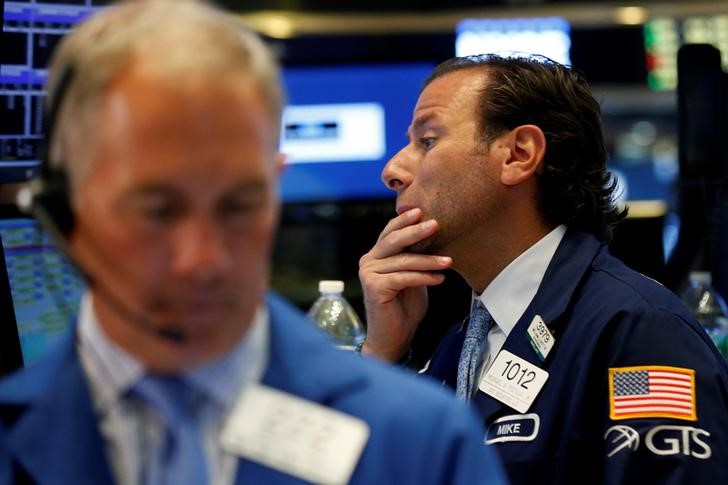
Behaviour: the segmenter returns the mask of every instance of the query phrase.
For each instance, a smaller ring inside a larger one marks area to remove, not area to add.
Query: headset
[[[63,68],[54,94],[49,100],[43,121],[43,134],[39,150],[41,164],[38,176],[31,180],[29,184],[19,191],[17,198],[18,206],[23,212],[34,216],[44,228],[56,238],[63,247],[61,249],[69,255],[65,243],[74,225],[74,217],[69,195],[69,187],[68,176],[64,167],[54,167],[51,162],[50,157],[52,137],[62,103],[73,80],[75,69],[71,64]]]
[[[52,139],[62,104],[73,82],[76,70],[71,63],[62,68],[55,92],[48,94],[49,100],[43,122],[43,135],[39,151],[41,164],[39,174],[17,193],[17,204],[21,211],[34,217],[47,232],[52,235],[59,248],[80,272],[89,287],[98,289],[98,294],[108,302],[110,307],[141,330],[178,344],[184,343],[188,336],[180,329],[172,327],[159,328],[152,323],[149,318],[125,303],[109,288],[91,275],[74,256],[68,243],[68,239],[75,225],[75,218],[70,197],[70,184],[65,162],[53,167],[51,156]]]

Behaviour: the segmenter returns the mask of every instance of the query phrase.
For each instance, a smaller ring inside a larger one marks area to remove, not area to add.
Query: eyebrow
[[[408,128],[405,134],[407,140],[410,140],[410,132],[415,132],[420,130],[429,122],[434,118],[436,118],[436,114],[431,112],[415,118],[412,123]]]
[[[176,196],[180,193],[175,187],[160,183],[149,183],[133,188],[125,195],[125,199],[130,199],[154,196],[161,196],[172,197]],[[249,193],[260,193],[265,191],[271,184],[262,178],[253,179],[242,181],[231,186],[225,191],[228,195],[242,192]]]
[[[262,178],[257,178],[240,182],[231,187],[234,191],[260,191],[265,189],[271,185],[269,181],[265,178],[261,177]]]

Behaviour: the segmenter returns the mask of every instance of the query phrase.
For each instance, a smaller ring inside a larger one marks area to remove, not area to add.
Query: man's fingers
[[[395,300],[402,291],[410,289],[441,284],[445,280],[445,275],[439,272],[425,271],[401,271],[396,273],[384,274],[369,274],[370,277],[362,281],[365,297],[371,303],[385,304]]]
[[[410,246],[423,240],[435,234],[438,229],[436,220],[427,220],[392,231],[380,238],[370,252],[371,257],[378,259],[386,258],[404,251]]]
[[[392,232],[403,228],[404,227],[409,226],[420,221],[422,216],[421,209],[415,208],[404,212],[396,217],[395,217],[389,221],[380,234],[377,243]]]
[[[400,253],[389,257],[381,259],[371,257],[367,259],[363,257],[360,261],[360,273],[373,272],[381,274],[393,273],[403,271],[439,271],[449,268],[452,263],[452,258],[444,256],[425,255],[412,253]]]

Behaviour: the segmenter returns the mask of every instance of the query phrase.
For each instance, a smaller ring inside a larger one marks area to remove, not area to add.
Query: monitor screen
[[[681,45],[688,44],[710,44],[721,50],[723,69],[728,71],[728,13],[708,16],[689,16],[682,18],[658,17],[649,20],[644,26],[644,40],[646,55],[647,75],[648,85],[655,91],[674,90],[677,86],[677,52]]]
[[[283,74],[288,97],[288,104],[284,111],[281,138],[281,150],[288,156],[281,183],[281,194],[284,202],[329,202],[393,197],[393,193],[379,179],[384,164],[406,144],[405,134],[422,84],[434,67],[434,63],[394,63],[390,64],[362,64],[342,66],[310,66],[285,68]]]
[[[42,135],[44,86],[47,73],[47,65],[53,50],[61,37],[80,21],[96,9],[92,4],[99,3],[89,0],[81,0],[74,2],[32,2],[4,1],[2,49],[0,53],[0,183],[24,181],[36,174],[39,168],[39,148]]]
[[[570,54],[571,42],[569,22],[564,19],[557,17],[542,18],[482,19],[464,19],[456,25],[456,56],[462,56],[493,53],[503,55],[523,55],[536,54],[545,56],[553,60],[566,65],[571,65]]]
[[[347,66],[311,66],[286,68],[283,73],[289,104],[285,110],[281,142],[283,149],[290,157],[282,181],[283,202],[335,201],[387,197],[391,195],[378,179],[384,163],[404,144],[404,135],[421,84],[435,63],[395,63],[390,64],[363,64]],[[35,2],[5,1],[3,50],[0,59],[0,183],[24,181],[36,175],[40,166],[39,151],[42,134],[44,86],[47,74],[47,64],[58,41],[78,22],[108,2],[100,0],[78,0],[74,2]]]
[[[0,221],[0,236],[5,264],[5,272],[0,272],[0,276],[7,278],[7,285],[0,283],[0,289],[9,287],[12,299],[11,308],[2,308],[4,326],[10,321],[15,321],[23,362],[26,366],[38,359],[68,327],[76,314],[84,286],[83,280],[45,232],[41,230],[34,220],[22,217],[2,217]]]

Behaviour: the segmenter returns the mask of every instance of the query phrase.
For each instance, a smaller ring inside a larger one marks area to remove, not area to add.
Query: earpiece
[[[36,217],[46,230],[66,239],[74,226],[74,217],[69,198],[68,179],[64,171],[56,170],[51,174],[40,177],[32,181],[18,193],[17,203],[21,210]]]
[[[39,175],[18,193],[17,203],[21,210],[36,217],[43,226],[50,232],[65,239],[73,228],[74,222],[73,212],[70,201],[68,177],[64,168],[57,168],[51,163],[50,154],[53,136],[61,106],[74,77],[74,69],[72,65],[67,65],[62,71],[56,88],[48,104],[43,123],[43,136],[39,152],[41,164]]]

